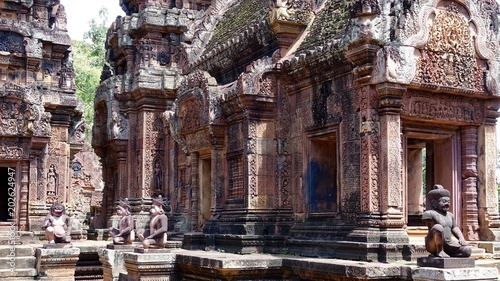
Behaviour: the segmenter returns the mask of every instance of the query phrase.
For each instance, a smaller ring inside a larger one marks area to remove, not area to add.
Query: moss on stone
[[[324,45],[328,40],[337,39],[343,36],[347,26],[348,26],[350,17],[350,12],[355,1],[353,0],[330,0],[325,3],[325,7],[319,12],[309,32],[297,52],[299,52],[311,49],[317,46]]]
[[[206,52],[210,51],[218,45],[222,44],[244,32],[247,29],[253,25],[268,19],[268,1],[258,0],[244,0],[238,2],[226,12],[221,20],[217,25],[214,31],[212,38],[206,48]]]

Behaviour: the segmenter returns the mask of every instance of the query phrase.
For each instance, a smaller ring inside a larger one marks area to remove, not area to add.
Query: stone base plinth
[[[412,275],[413,281],[430,281],[459,280],[465,280],[469,281],[474,280],[479,280],[483,281],[490,280],[498,280],[498,272],[497,268],[490,267],[478,268],[460,268],[450,269],[434,268],[426,267],[424,268],[417,268],[412,271]]]
[[[448,269],[453,268],[473,268],[475,265],[475,259],[471,258],[455,258],[451,257],[447,258],[435,257],[422,257],[417,259],[417,265],[421,267],[425,267],[444,268]]]
[[[63,281],[71,281],[75,280],[75,270],[76,264],[79,258],[80,250],[79,248],[53,248],[49,249],[45,248],[37,248],[36,253],[36,267],[38,274],[38,280]]]
[[[110,249],[108,248],[99,250],[99,259],[103,267],[103,274],[104,280],[115,281],[119,280],[120,273],[125,274],[127,271],[124,265],[123,254],[126,252],[133,252],[134,246],[130,245],[126,245],[130,247],[117,247],[121,249]]]
[[[165,253],[150,251],[151,252],[143,253],[127,252],[123,254],[124,261],[127,272],[127,281],[142,281],[146,280],[165,281],[170,281],[175,261],[175,254],[171,253]]]

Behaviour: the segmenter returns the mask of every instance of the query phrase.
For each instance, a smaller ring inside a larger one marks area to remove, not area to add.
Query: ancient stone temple
[[[103,205],[109,227],[118,223],[113,208],[120,199],[128,198],[137,228],[145,228],[151,200],[161,194],[169,207],[169,231],[189,249],[212,248],[235,253],[285,253],[373,261],[387,261],[412,258],[411,240],[427,231],[419,216],[425,211],[426,193],[435,183],[443,186],[451,193],[451,211],[468,241],[500,241],[500,221],[495,173],[496,163],[495,125],[500,105],[500,37],[499,5],[493,0],[346,1],[328,0],[201,0],[189,1],[121,0],[120,4],[127,15],[116,20],[109,29],[106,46],[109,65],[103,73],[102,82],[96,93],[93,147],[101,158],[105,183]],[[34,153],[29,162],[18,162],[26,175],[37,172],[37,162],[46,159]],[[64,90],[62,74],[51,78],[52,84]],[[32,137],[31,146],[42,147],[47,138]],[[68,106],[50,108],[53,118]],[[27,177],[21,177],[22,186],[27,193]],[[55,123],[67,129],[72,122],[61,122]],[[38,199],[51,197],[44,192]]]
[[[40,227],[50,205],[54,202],[61,202],[72,206],[78,200],[74,193],[90,198],[94,188],[98,185],[99,177],[84,179],[84,173],[89,177],[90,171],[82,172],[82,164],[90,164],[89,159],[97,159],[84,153],[75,158],[75,156],[84,146],[84,137],[85,123],[82,116],[83,104],[75,95],[73,64],[71,53],[71,42],[66,29],[66,16],[64,8],[58,1],[31,1],[7,0],[0,3],[0,152],[0,176],[1,182],[0,231],[12,230],[12,225],[19,231],[41,232]],[[78,213],[79,206],[74,206],[73,213],[78,214],[82,223],[85,219],[85,214]],[[77,184],[81,189],[72,189]],[[87,190],[87,195],[82,195],[84,189]],[[79,164],[80,168],[71,170]],[[92,150],[88,145],[86,151]]]

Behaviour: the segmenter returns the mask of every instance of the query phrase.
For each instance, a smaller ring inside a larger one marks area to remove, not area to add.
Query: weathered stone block
[[[447,268],[473,268],[475,265],[475,260],[472,258],[451,258],[431,257],[422,257],[417,259],[417,265],[423,267]]]
[[[148,280],[167,281],[171,280],[171,276],[175,261],[175,254],[169,253],[156,253],[153,251],[146,253],[139,253],[125,252],[123,255],[124,263],[127,270],[127,281],[141,281]]]
[[[37,248],[36,253],[36,257],[37,261],[36,268],[38,272],[39,280],[62,281],[70,281],[74,280],[75,270],[76,264],[79,258],[80,250],[79,248],[57,248],[51,249],[41,248]]]
[[[469,281],[474,280],[498,280],[498,268],[463,268],[449,269],[431,268],[425,267],[427,268],[417,268],[412,271],[412,277],[414,281],[428,281],[435,280],[433,281],[450,280],[465,280]]]

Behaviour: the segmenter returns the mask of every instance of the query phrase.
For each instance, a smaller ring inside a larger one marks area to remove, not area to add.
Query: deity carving
[[[163,189],[163,178],[162,174],[163,172],[162,166],[159,160],[156,160],[154,166],[154,191],[157,192],[162,191]]]
[[[468,244],[463,235],[460,229],[457,225],[452,213],[448,211],[450,206],[450,192],[442,187],[444,186],[436,184],[431,191],[428,192],[427,196],[433,210],[426,210],[422,216],[422,219],[426,224],[428,228],[428,233],[425,239],[426,250],[434,257],[468,257],[471,255],[472,249]]]
[[[58,183],[58,175],[54,164],[51,164],[49,168],[49,170],[47,174],[47,195],[54,195],[57,193]]]
[[[71,235],[72,223],[71,218],[66,215],[65,208],[63,204],[56,202],[50,207],[50,213],[46,217],[42,225],[42,228],[45,232],[45,236],[49,243],[49,244],[62,243],[67,243],[71,242]]]
[[[144,232],[138,233],[138,238],[142,241],[144,249],[151,248],[163,248],[167,241],[168,219],[165,213],[165,206],[161,194],[158,198],[154,198],[152,206],[150,210],[151,218],[150,224],[150,228]]]
[[[134,241],[135,237],[133,217],[132,216],[130,210],[131,207],[127,198],[126,198],[118,203],[117,210],[117,215],[121,217],[119,224],[119,229],[113,228],[109,228],[109,233],[113,240],[113,244],[130,244]]]
[[[436,10],[436,15],[432,23],[430,24],[427,44],[420,51],[420,55],[417,72],[414,82],[418,83],[457,88],[471,89],[477,91],[485,91],[483,68],[481,61],[476,58],[474,44],[473,36],[466,16],[459,11],[457,4],[451,2],[446,9],[440,9]]]
[[[277,20],[287,20],[290,16],[289,10],[291,7],[291,3],[287,3],[290,1],[286,0],[270,0],[270,6],[269,4],[270,10],[270,22],[273,22]]]

